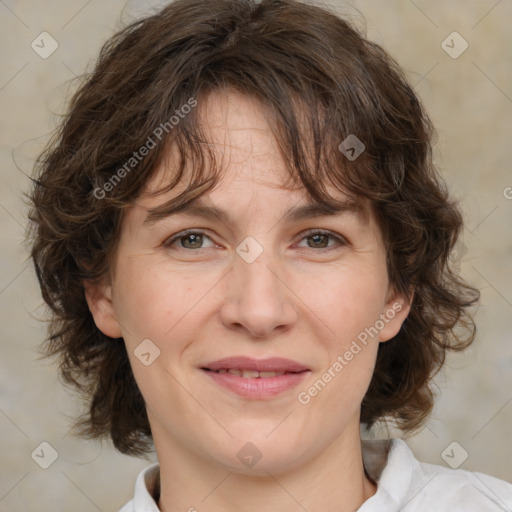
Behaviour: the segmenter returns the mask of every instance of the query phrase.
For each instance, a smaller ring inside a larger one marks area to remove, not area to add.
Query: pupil
[[[192,240],[192,246],[195,247],[194,243],[198,244],[198,240],[200,243],[201,237],[200,239],[201,235],[194,234],[190,234],[185,237],[185,241],[187,244],[189,240]]]
[[[325,240],[326,235],[320,234],[316,234],[311,236],[313,237],[311,238],[315,239],[315,244],[316,244],[319,238],[324,237],[324,242]],[[326,245],[324,244],[321,246],[323,247]]]

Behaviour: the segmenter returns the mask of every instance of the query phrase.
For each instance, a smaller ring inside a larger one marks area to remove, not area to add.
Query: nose
[[[297,320],[296,296],[291,286],[289,273],[277,259],[272,257],[270,250],[264,250],[255,261],[249,263],[237,254],[234,258],[233,266],[227,278],[224,300],[221,309],[221,320],[226,328],[244,331],[254,338],[267,340],[276,334],[280,335],[291,327]]]

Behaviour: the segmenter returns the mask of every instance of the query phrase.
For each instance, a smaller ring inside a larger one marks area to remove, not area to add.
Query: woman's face
[[[360,405],[371,380],[379,342],[393,338],[410,310],[402,298],[391,294],[387,275],[385,247],[372,215],[368,223],[351,209],[334,215],[286,216],[289,212],[308,204],[303,189],[284,188],[288,173],[258,103],[238,94],[212,94],[200,110],[202,122],[220,156],[223,152],[228,166],[218,186],[194,205],[222,210],[222,217],[183,211],[146,224],[147,210],[176,196],[185,188],[181,185],[166,195],[140,197],[124,218],[113,280],[86,294],[98,327],[107,335],[124,339],[136,381],[144,397],[157,451],[172,450],[235,470],[278,471],[289,469],[310,459],[359,429]],[[163,167],[148,185],[148,191],[164,184],[165,174]],[[330,189],[335,199],[347,199],[341,192]],[[307,233],[311,230],[321,230],[321,234]]]

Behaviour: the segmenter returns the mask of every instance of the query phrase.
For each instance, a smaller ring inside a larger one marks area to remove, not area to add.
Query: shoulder
[[[378,483],[377,492],[360,508],[360,512],[369,512],[374,510],[373,505],[382,506],[381,510],[399,510],[403,512],[425,512],[435,510],[439,512],[449,511],[480,512],[512,512],[512,484],[482,473],[450,468],[418,461],[406,443],[400,439],[393,439],[389,441],[380,440],[364,441],[363,446],[368,446],[369,457],[370,469],[379,474],[372,476]],[[384,462],[379,469],[378,463],[378,453]]]
[[[118,512],[134,512],[133,499],[132,499],[121,508]]]
[[[452,510],[458,510],[466,512],[481,512],[492,511],[501,512],[505,511],[512,512],[512,484],[486,474],[458,469],[453,469],[425,463],[419,463],[419,467],[415,475],[412,488],[411,505],[410,511],[415,510],[413,504],[421,502],[426,511],[431,507],[448,507]]]
[[[158,463],[155,463],[143,469],[138,475],[136,481],[133,499],[124,505],[118,512],[137,512],[141,511],[148,512],[160,512],[157,506],[157,502],[160,491],[160,476],[159,472],[160,468]]]

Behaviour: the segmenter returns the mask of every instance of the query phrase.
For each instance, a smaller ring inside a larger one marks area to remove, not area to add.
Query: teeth
[[[241,372],[241,376],[244,378],[258,378],[259,374],[259,372],[257,371],[244,370]]]
[[[287,372],[279,372],[265,371],[261,372],[249,370],[227,369],[221,369],[216,371],[222,374],[229,373],[240,377],[247,378],[265,378],[281,376]]]
[[[279,376],[284,375],[285,372],[259,372],[260,377],[263,378]]]

